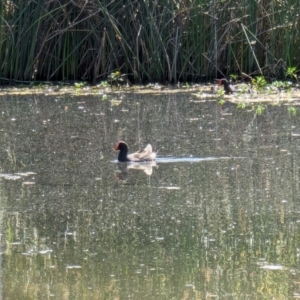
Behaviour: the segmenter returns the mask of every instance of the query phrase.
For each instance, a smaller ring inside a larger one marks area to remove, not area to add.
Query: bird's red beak
[[[119,143],[116,143],[114,147],[114,150],[119,150]]]
[[[217,79],[218,85],[221,85],[222,80],[221,79]]]

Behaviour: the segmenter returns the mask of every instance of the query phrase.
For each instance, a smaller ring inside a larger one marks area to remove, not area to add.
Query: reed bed
[[[10,81],[63,80],[85,80],[95,82],[106,79],[108,75],[117,70],[127,75],[130,81],[136,83],[154,81],[165,82],[192,81],[197,82],[231,74],[261,74],[270,78],[278,78],[283,77],[288,66],[300,68],[300,62],[297,55],[300,47],[299,31],[300,25],[299,18],[300,4],[299,0],[277,0],[273,1],[261,0],[162,0],[124,1],[90,0],[40,0],[30,1],[2,0],[0,4],[0,83]]]

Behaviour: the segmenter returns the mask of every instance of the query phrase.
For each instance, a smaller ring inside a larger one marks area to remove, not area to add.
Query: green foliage
[[[239,94],[242,94],[250,92],[249,91],[249,86],[245,84],[244,84],[240,86],[239,89]]]
[[[224,98],[225,92],[223,88],[219,89],[218,88],[217,100],[219,105],[223,105],[225,103],[225,99]]]
[[[217,95],[218,103],[219,105],[223,105],[225,103],[225,99],[224,98],[225,92],[223,88],[219,88],[217,91]]]
[[[110,86],[110,84],[106,81],[101,81],[99,85],[97,85],[101,88],[106,88]]]
[[[104,101],[108,99],[108,97],[105,93],[103,96],[102,94],[101,100]]]
[[[230,79],[233,81],[237,81],[238,77],[238,75],[234,74],[230,74]]]
[[[108,76],[107,81],[111,86],[114,85],[118,85],[122,83],[127,82],[127,79],[125,74],[121,74],[120,70],[112,73]]]
[[[223,98],[225,94],[225,92],[223,88],[219,88],[217,91],[217,97],[219,98]]]
[[[238,102],[237,107],[237,108],[241,109],[245,109],[247,106],[248,105],[244,102]]]
[[[297,114],[297,108],[293,107],[294,106],[289,106],[287,109],[290,114],[294,116]]]
[[[220,99],[219,101],[218,99],[218,104],[222,106],[223,105],[225,104],[225,100],[224,99]]]
[[[112,73],[108,76],[108,80],[111,81],[116,81],[122,76],[120,71],[117,71]]]
[[[253,107],[253,111],[254,109],[257,115],[261,115],[265,110],[266,109],[265,105],[259,104],[254,106]]]
[[[298,83],[298,78],[296,73],[298,72],[296,67],[288,67],[285,74],[286,77],[289,77],[295,79]]]
[[[86,83],[88,82],[78,82],[77,84],[77,81],[74,85],[76,89],[80,89],[88,84]]]
[[[267,83],[267,82],[264,76],[256,76],[254,79],[253,78],[251,83],[258,89],[262,89],[262,88],[266,87]]]
[[[272,82],[271,86],[281,90],[289,90],[291,88],[292,84],[290,81],[276,81]]]

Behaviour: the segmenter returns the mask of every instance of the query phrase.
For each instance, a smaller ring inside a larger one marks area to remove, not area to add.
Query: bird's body
[[[153,152],[152,147],[149,143],[144,149],[134,153],[128,154],[128,148],[127,144],[123,141],[119,141],[115,146],[114,148],[115,150],[119,150],[118,161],[123,162],[135,162],[152,161],[156,159],[157,152]]]
[[[225,93],[226,94],[231,94],[235,92],[235,88],[229,83],[227,79],[223,78],[224,79],[217,79],[218,83],[218,85],[223,85]]]

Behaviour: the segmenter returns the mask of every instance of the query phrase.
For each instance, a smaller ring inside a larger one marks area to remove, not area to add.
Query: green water
[[[104,102],[96,96],[2,96],[0,103],[0,155],[1,171],[0,175],[1,277],[1,289],[3,300],[40,299],[234,299],[291,299],[300,296],[300,216],[299,169],[300,123],[299,116],[291,116],[285,106],[277,107],[268,106],[262,115],[256,115],[254,111],[237,109],[234,105],[227,104],[222,109],[215,101],[195,102],[193,96],[185,94],[172,94],[154,95],[125,93],[111,96]],[[120,139],[125,140],[133,152],[149,143],[159,151],[156,166],[136,166],[117,163],[113,144]]]

